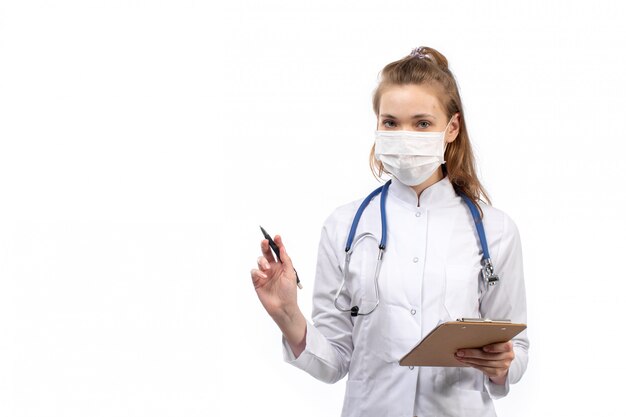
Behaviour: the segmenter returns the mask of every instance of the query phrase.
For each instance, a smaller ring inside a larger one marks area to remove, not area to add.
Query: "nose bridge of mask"
[[[410,135],[414,132],[384,132],[387,133],[395,133],[395,135],[379,134],[376,139],[376,148],[379,154],[392,155],[390,154],[401,155],[443,156],[442,135],[438,135],[435,137],[429,137]]]
[[[437,132],[394,131],[376,131],[375,150],[375,155],[395,155],[434,156],[443,158],[447,144],[445,140],[447,130],[453,118],[450,118],[444,130]]]

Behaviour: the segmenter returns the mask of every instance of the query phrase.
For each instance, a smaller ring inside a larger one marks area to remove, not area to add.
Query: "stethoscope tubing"
[[[367,315],[372,313],[380,303],[378,282],[382,261],[386,247],[387,231],[386,206],[386,201],[391,180],[389,180],[383,186],[379,187],[370,193],[362,202],[357,210],[349,231],[345,249],[346,254],[345,258],[342,282],[334,297],[334,304],[337,309],[344,312],[350,312],[353,317],[360,315]],[[356,305],[350,308],[346,308],[339,305],[338,298],[345,285],[349,269],[350,260],[354,249],[362,239],[369,237],[376,239],[372,233],[368,232],[361,234],[355,238],[357,228],[362,214],[373,198],[380,194],[381,196],[380,203],[381,225],[381,238],[379,244],[379,251],[374,279],[375,283],[376,303],[374,307],[369,311],[365,313],[359,311],[359,307]],[[486,235],[480,214],[476,205],[468,196],[459,192],[458,193],[468,207],[472,215],[479,238],[482,251],[482,274],[484,281],[489,286],[495,285],[499,280],[499,276],[495,274],[493,265],[490,258]]]
[[[382,233],[379,245],[379,249],[385,250],[386,245],[387,233],[386,210],[386,200],[391,180],[389,180],[382,186],[376,189],[365,198],[359,207],[356,213],[351,226],[346,245],[345,252],[348,253],[351,249],[359,222],[362,214],[373,198],[380,194],[381,194],[380,208],[381,218],[381,225]]]

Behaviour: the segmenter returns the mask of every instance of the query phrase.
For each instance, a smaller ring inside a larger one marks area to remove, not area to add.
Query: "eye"
[[[423,120],[419,122],[418,123],[418,127],[423,128],[428,128],[431,124],[430,122]]]
[[[382,125],[386,128],[392,128],[396,127],[395,121],[387,119],[382,121]]]

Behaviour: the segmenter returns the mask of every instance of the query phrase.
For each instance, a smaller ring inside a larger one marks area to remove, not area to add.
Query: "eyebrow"
[[[414,115],[411,117],[412,119],[426,117],[430,117],[434,119],[436,119],[436,116],[426,113],[422,113]],[[382,114],[379,116],[393,119],[396,119],[396,117],[390,114]]]

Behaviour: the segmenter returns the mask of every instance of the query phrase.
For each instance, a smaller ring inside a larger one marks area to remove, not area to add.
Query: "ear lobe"
[[[458,131],[454,133],[447,136],[446,141],[446,143],[451,143],[455,140],[458,135]]]

